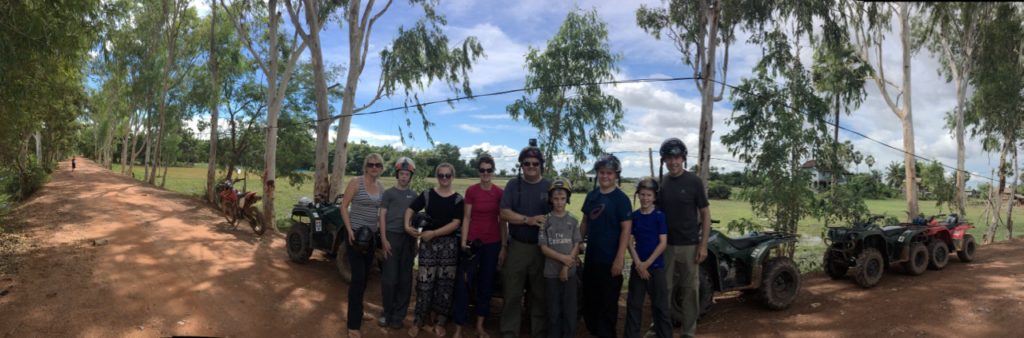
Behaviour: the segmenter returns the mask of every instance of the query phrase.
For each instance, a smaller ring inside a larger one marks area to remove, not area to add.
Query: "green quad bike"
[[[351,281],[351,269],[345,256],[347,248],[346,242],[347,233],[344,228],[340,212],[340,200],[343,196],[339,195],[333,203],[314,203],[305,197],[293,206],[291,214],[292,226],[286,237],[286,249],[290,260],[296,263],[303,264],[308,261],[314,250],[321,250],[326,257],[334,260],[341,277],[346,283]]]
[[[856,222],[850,227],[829,227],[824,240],[827,248],[823,258],[823,269],[833,279],[843,278],[849,273],[853,274],[855,282],[863,288],[869,288],[878,284],[884,272],[891,264],[900,263],[905,273],[915,276],[926,272],[930,259],[927,247],[928,239],[926,226],[904,223],[897,225],[880,226],[877,222],[885,216],[873,216],[864,222]]]
[[[708,246],[708,256],[699,266],[699,287],[700,315],[703,316],[712,306],[714,293],[742,290],[746,295],[758,300],[767,308],[773,310],[781,310],[790,306],[798,294],[800,287],[800,271],[792,258],[784,255],[786,246],[796,245],[797,235],[774,232],[753,232],[737,238],[730,238],[716,230],[712,229],[709,235]],[[674,297],[672,301],[673,323],[679,322],[682,317],[682,297]],[[673,290],[673,295],[682,295],[681,287]],[[711,223],[719,223],[716,219]]]

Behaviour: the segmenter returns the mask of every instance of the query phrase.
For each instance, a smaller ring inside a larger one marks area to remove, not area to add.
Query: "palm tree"
[[[886,185],[891,188],[899,190],[900,189],[905,178],[905,172],[904,165],[897,161],[893,161],[887,166],[886,171]]]

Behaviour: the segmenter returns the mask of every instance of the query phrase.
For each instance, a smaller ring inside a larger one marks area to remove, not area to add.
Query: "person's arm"
[[[545,244],[541,244],[540,247],[543,254],[547,257],[554,260],[561,262],[565,262],[566,255],[562,254]]]
[[[386,231],[386,218],[387,208],[382,206],[379,210],[379,220],[378,220],[380,224],[379,229],[379,233],[381,240],[381,248],[383,251],[384,257],[386,258],[390,256],[390,244],[387,238]],[[382,205],[386,205],[383,202]]]
[[[701,218],[701,225],[702,231],[701,238],[700,242],[698,246],[696,255],[697,263],[703,262],[707,255],[707,249],[709,237],[711,220],[710,212],[708,207],[704,207],[699,210]]]
[[[469,226],[471,220],[471,216],[472,204],[468,203],[465,203],[464,210],[464,214],[462,222],[461,232],[460,247],[464,249],[468,248],[467,241],[468,240]]]
[[[648,259],[644,263],[648,266],[652,265],[657,258],[662,255],[664,251],[667,247],[667,234],[659,234],[659,243]]]
[[[357,191],[358,187],[358,177],[352,177],[348,183],[339,209],[347,234],[347,241],[351,245],[354,234],[350,220],[349,208],[353,198]]]
[[[618,248],[612,268],[612,275],[617,276],[621,275],[623,271],[625,251],[631,234],[631,229],[632,221],[630,218],[620,222],[621,229]]]

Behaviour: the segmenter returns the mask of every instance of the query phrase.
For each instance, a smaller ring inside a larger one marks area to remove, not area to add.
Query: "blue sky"
[[[527,0],[517,1],[456,0],[441,2],[438,9],[448,18],[447,34],[453,43],[473,35],[481,41],[487,57],[475,65],[470,80],[475,94],[522,88],[525,78],[524,57],[530,46],[541,49],[556,32],[567,13],[574,7],[597,10],[599,16],[608,26],[610,47],[623,56],[616,78],[621,79],[692,76],[692,70],[681,62],[680,54],[670,42],[656,39],[635,25],[635,11],[642,4],[662,7],[661,1],[627,1],[599,0],[578,2]],[[624,176],[643,176],[648,172],[647,153],[632,152],[656,147],[667,137],[680,137],[690,149],[696,149],[700,106],[699,96],[691,80],[667,83],[623,84],[606,87],[607,92],[622,100],[625,112],[625,130],[619,139],[606,142],[604,146],[624,159]],[[466,157],[474,148],[485,148],[498,158],[498,168],[512,168],[516,154],[537,131],[526,122],[511,120],[504,107],[519,98],[521,93],[457,102],[454,108],[441,104],[426,107],[426,112],[437,126],[430,128],[434,141],[458,145]],[[915,137],[917,154],[955,166],[956,150],[954,138],[943,127],[943,115],[955,107],[954,87],[937,74],[938,61],[925,50],[913,56],[912,67]],[[398,129],[400,125],[407,133],[411,130],[405,126],[406,113],[395,111],[380,114],[354,117],[350,141],[365,140],[372,144],[419,148],[430,147],[414,111],[407,116],[413,120],[413,137],[401,145]],[[884,102],[875,85],[869,81],[865,103],[850,116],[842,117],[841,124],[892,146],[902,148],[902,130],[897,118]],[[356,100],[358,105],[367,102],[375,89],[379,73],[379,51],[391,41],[400,25],[412,25],[423,12],[404,1],[396,1],[375,27],[371,40],[370,53]],[[725,100],[715,105],[712,157],[712,166],[738,171],[742,165],[728,160],[735,159],[718,140],[732,128],[726,122],[732,113],[727,91]],[[745,43],[747,34],[737,31],[737,43],[731,47],[727,83],[736,84],[751,73],[752,66],[761,57],[761,47]],[[347,33],[334,22],[321,34],[326,63],[348,66]],[[988,176],[998,155],[982,153],[979,140],[967,140],[967,168],[976,174],[970,185],[979,183],[979,174]],[[842,131],[839,137],[853,141],[858,149],[876,158],[876,169],[894,161],[902,161],[902,154],[878,144]],[[887,76],[901,76],[898,42],[891,33],[886,40],[885,64]],[[454,97],[444,84],[435,84],[419,93],[422,102]],[[378,101],[369,111],[402,106],[402,98]],[[811,51],[805,46],[800,55],[809,63]],[[554,161],[559,167],[570,162],[561,158]],[[203,14],[207,10],[200,1],[195,1]],[[854,170],[867,170],[867,165],[862,164]],[[340,102],[331,102],[333,107],[340,108]]]

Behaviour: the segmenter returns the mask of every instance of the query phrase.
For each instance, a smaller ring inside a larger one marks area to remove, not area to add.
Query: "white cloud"
[[[483,132],[483,130],[479,127],[474,126],[466,124],[459,124],[458,127],[459,128],[465,131],[472,133],[478,134]]]
[[[363,140],[367,141],[367,143],[375,145],[384,145],[400,143],[401,137],[397,135],[388,134],[375,132],[365,129],[358,125],[351,124],[348,140],[350,142],[358,142]],[[332,142],[336,137],[336,131],[330,134]]]
[[[476,115],[471,115],[472,118],[484,120],[497,120],[510,119],[510,116],[507,114],[474,114]]]
[[[473,152],[477,149],[482,149],[486,151],[494,158],[497,170],[505,169],[511,173],[517,162],[519,150],[513,148],[506,145],[492,144],[488,142],[481,143],[460,148],[460,158],[463,160],[469,160],[475,157]]]

